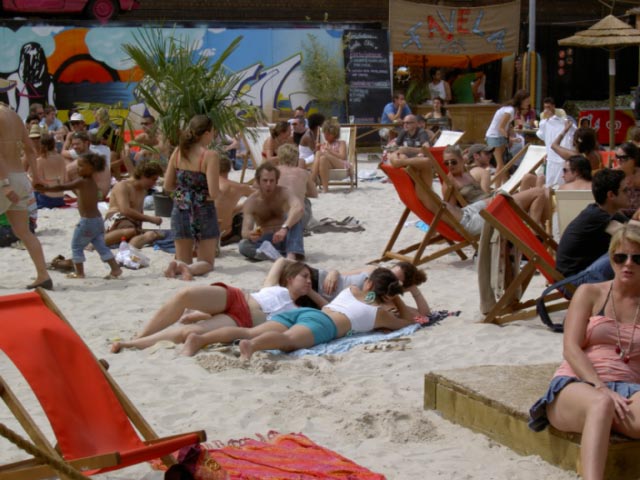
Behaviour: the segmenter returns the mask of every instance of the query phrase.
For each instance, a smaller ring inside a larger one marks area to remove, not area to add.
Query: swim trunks
[[[227,300],[224,313],[233,319],[236,323],[238,327],[247,328],[253,327],[253,322],[249,307],[243,291],[235,287],[230,286],[220,282],[212,283],[212,286],[219,286],[225,288],[227,292]]]

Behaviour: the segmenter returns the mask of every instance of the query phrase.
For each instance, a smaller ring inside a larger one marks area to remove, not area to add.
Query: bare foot
[[[193,356],[202,348],[203,344],[201,339],[199,335],[193,333],[188,335],[184,343],[184,346],[179,355],[186,356]]]
[[[123,272],[121,268],[117,267],[119,268],[113,269],[111,270],[110,274],[104,277],[104,278],[108,280],[117,279],[121,276]]]
[[[120,352],[122,348],[122,346],[121,342],[116,341],[114,342],[113,342],[110,349],[111,353],[112,353],[116,354]]]
[[[252,345],[250,340],[241,340],[239,344],[239,349],[241,354],[240,357],[241,360],[250,360],[251,357],[253,353],[253,350]]]
[[[176,277],[177,269],[177,262],[174,260],[172,260],[167,267],[164,272],[164,276],[168,278],[174,278]]]
[[[187,264],[180,262],[177,265],[177,273],[181,274],[180,275],[180,278],[185,281],[192,281],[194,277],[193,276]]]

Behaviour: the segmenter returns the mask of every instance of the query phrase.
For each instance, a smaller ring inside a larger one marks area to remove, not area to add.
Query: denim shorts
[[[497,147],[506,146],[508,145],[508,138],[506,137],[486,137],[485,141],[486,145],[493,148]]]
[[[218,238],[220,233],[217,215],[214,202],[207,201],[201,206],[194,206],[190,209],[180,209],[175,203],[171,215],[171,227],[174,234],[174,238],[178,240],[184,239],[199,240],[204,240]]]
[[[549,387],[545,395],[540,398],[530,409],[530,418],[528,424],[529,428],[534,431],[543,431],[549,424],[547,416],[546,407],[555,400],[557,394],[570,383],[577,382],[592,384],[575,377],[567,376],[559,376],[552,379]],[[605,382],[607,388],[614,391],[625,398],[629,398],[640,390],[640,384],[624,382]]]

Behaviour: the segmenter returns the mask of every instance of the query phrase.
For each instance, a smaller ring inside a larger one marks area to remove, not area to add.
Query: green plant
[[[318,110],[327,115],[331,114],[336,103],[344,103],[347,89],[344,69],[338,58],[330,55],[326,48],[321,45],[314,34],[308,34],[308,42],[303,42],[303,60],[301,67],[304,83],[308,93],[316,99]]]
[[[145,29],[134,35],[135,44],[124,44],[123,49],[144,74],[135,91],[136,96],[150,108],[158,113],[158,121],[160,130],[172,145],[178,145],[180,132],[195,114],[206,114],[211,118],[215,129],[226,134],[233,135],[244,128],[244,119],[251,116],[260,120],[263,116],[260,109],[243,100],[243,94],[234,90],[240,78],[225,68],[223,63],[237,47],[243,37],[238,37],[210,64],[208,57],[199,55],[197,51],[199,47],[196,42],[189,43],[185,38],[162,34],[162,29]]]
[[[418,105],[423,103],[430,98],[430,94],[428,84],[424,82],[416,80],[412,80],[409,84],[405,93],[405,98],[408,104],[413,105]]]

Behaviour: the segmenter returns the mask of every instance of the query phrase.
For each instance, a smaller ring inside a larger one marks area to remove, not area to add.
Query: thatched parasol
[[[609,105],[610,109],[609,132],[609,141],[611,150],[615,147],[614,139],[615,127],[615,49],[635,45],[640,45],[640,30],[637,30],[612,15],[608,15],[587,30],[581,31],[570,37],[559,40],[558,44],[562,46],[585,47],[600,47],[609,49]]]

